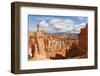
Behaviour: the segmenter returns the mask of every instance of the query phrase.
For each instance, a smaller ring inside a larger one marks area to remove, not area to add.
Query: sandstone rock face
[[[88,38],[87,34],[88,36],[88,31],[87,27],[83,29],[82,28],[80,34],[78,35],[58,35],[46,33],[38,30],[39,31],[34,32],[30,32],[29,34],[29,38],[28,41],[29,39],[28,43],[29,41],[28,45],[29,49],[28,52],[30,53],[28,53],[32,60],[37,60],[52,59],[60,59],[75,58],[82,58],[87,57],[88,47]]]
[[[74,42],[69,50],[69,53],[67,55],[68,58],[73,58],[81,56],[80,55],[80,50],[78,46],[78,43]]]
[[[45,45],[44,45],[44,38],[43,38],[43,34],[41,32],[38,31],[38,32],[35,32],[30,35],[30,37],[29,37],[29,54],[31,50],[31,54],[28,55],[32,56],[32,58],[33,60],[43,60],[43,59],[47,59],[47,56],[46,56]],[[32,55],[31,54],[32,54]]]
[[[88,29],[86,24],[86,27],[82,29],[81,30],[81,31],[78,36],[78,44],[74,43],[72,45],[70,49],[69,48],[69,53],[67,55],[68,58],[87,58],[88,54]]]
[[[63,59],[67,58],[69,53],[69,49],[70,49],[73,43],[78,44],[78,37],[76,36],[69,36],[71,37],[67,36],[59,36],[46,33],[38,31],[36,32],[30,33],[29,36],[30,36],[29,39],[29,55],[33,57],[32,58],[33,60],[37,60],[52,59]]]
[[[88,52],[88,26],[86,24],[86,27],[82,29],[81,30],[81,31],[79,35],[78,42],[79,40],[79,46],[81,53],[82,54],[87,56]]]

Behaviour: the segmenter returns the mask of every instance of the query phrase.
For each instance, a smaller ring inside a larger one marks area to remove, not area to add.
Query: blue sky
[[[29,31],[36,31],[37,25],[37,24],[41,26],[39,27],[41,27],[43,31],[51,33],[67,32],[70,33],[80,33],[80,29],[84,28],[88,22],[88,18],[87,17],[75,16],[54,16],[40,15],[29,15],[28,17],[28,21]]]

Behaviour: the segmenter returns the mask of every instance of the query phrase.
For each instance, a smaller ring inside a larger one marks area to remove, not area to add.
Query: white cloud
[[[75,30],[76,29],[80,29],[85,28],[86,24],[87,23],[82,23],[78,25],[74,25]]]
[[[40,27],[44,28],[48,28],[49,26],[49,25],[46,21],[42,21],[39,23]]]
[[[53,33],[61,32],[74,33],[79,34],[77,33],[81,33],[80,32],[83,27],[84,29],[86,25],[86,23],[82,23],[77,25],[75,25],[74,21],[70,19],[56,19],[54,18],[48,21],[44,20],[42,22],[41,20],[39,24],[42,29],[47,32],[55,32]]]
[[[57,29],[64,31],[62,30],[66,31],[70,31],[73,30],[74,21],[73,21],[69,19],[53,19],[48,22]]]
[[[86,27],[86,23],[81,23],[80,26],[81,28],[85,28]]]
[[[54,18],[55,17],[51,17],[45,16],[47,17],[36,17],[34,18],[41,21],[45,20],[43,21],[49,20]]]
[[[70,25],[74,23],[74,21],[69,19],[52,19],[51,21],[50,19],[50,24],[55,25],[61,25],[62,26],[70,24]]]
[[[78,19],[82,20],[86,18],[83,17],[78,17]]]
[[[82,23],[78,25],[74,25],[72,32],[75,33],[80,33],[81,29],[86,27],[86,23]]]

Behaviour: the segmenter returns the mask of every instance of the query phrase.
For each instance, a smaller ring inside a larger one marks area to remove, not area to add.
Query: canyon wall
[[[81,54],[87,55],[88,53],[88,25],[86,25],[86,27],[82,29],[81,30],[80,34],[79,35],[78,42],[79,40],[79,49],[81,50]]]
[[[83,58],[87,57],[88,47],[88,30],[87,25],[85,28],[81,29],[81,30],[80,34],[74,35],[61,35],[49,34],[41,31],[33,32],[29,33],[29,56],[32,57],[33,60],[37,60],[50,59],[60,59],[75,58]]]

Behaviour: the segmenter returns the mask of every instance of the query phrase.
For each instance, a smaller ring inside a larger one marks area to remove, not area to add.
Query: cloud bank
[[[66,19],[54,18],[50,18],[52,19],[45,20],[45,19],[40,21],[40,23],[39,24],[42,29],[43,30],[50,33],[55,33],[64,32],[69,33],[73,33],[77,34],[80,33],[81,29],[86,27],[86,23],[77,24],[77,26],[74,21],[70,19]],[[80,19],[82,19],[81,17]],[[47,18],[46,17],[46,19],[47,19]]]

